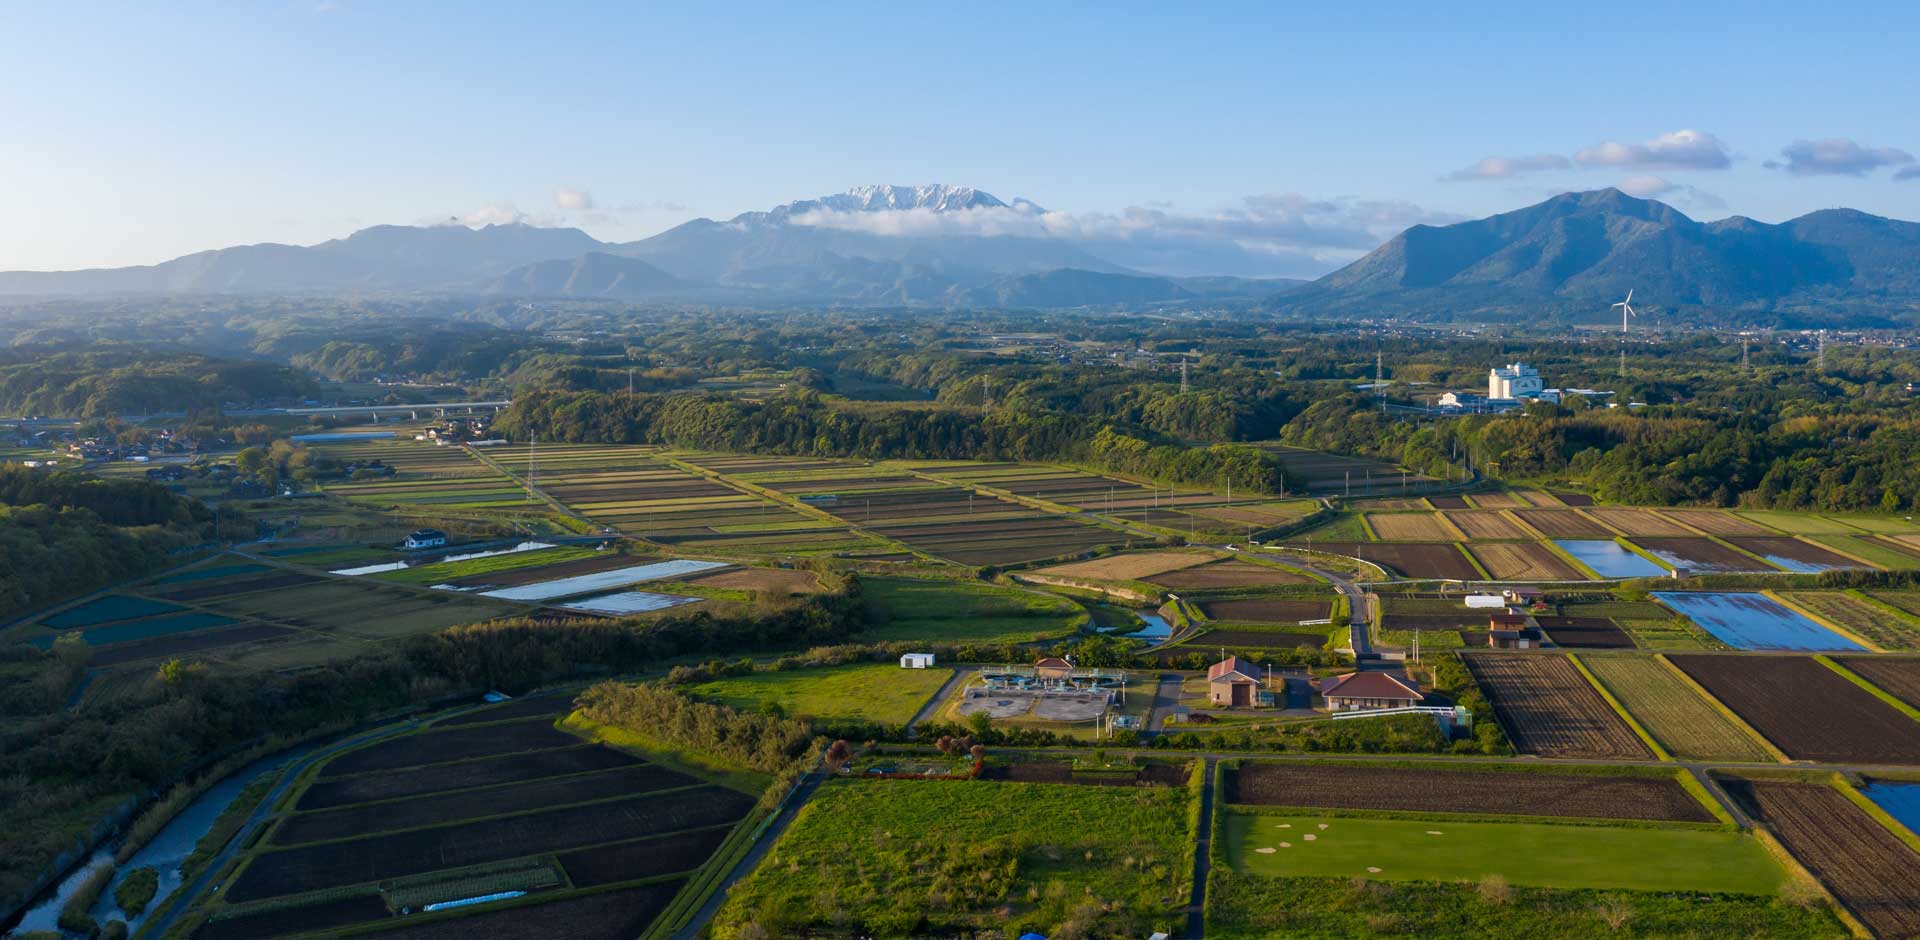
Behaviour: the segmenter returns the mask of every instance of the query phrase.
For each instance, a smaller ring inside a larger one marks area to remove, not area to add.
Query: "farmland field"
[[[1429,578],[1463,580],[1481,580],[1482,576],[1453,543],[1320,542],[1316,540],[1311,546],[1314,550],[1361,558],[1413,578]]]
[[[644,930],[685,884],[684,875],[700,868],[754,803],[751,796],[684,770],[587,743],[549,724],[571,701],[557,696],[518,700],[452,717],[450,726],[403,734],[336,756],[323,765],[213,901],[212,918],[192,935],[197,940],[249,940],[316,928],[395,928],[377,936],[481,938],[532,935],[627,940]],[[391,912],[507,890],[532,892],[527,898],[396,920]]]
[[[1250,562],[1226,560],[1154,575],[1143,579],[1150,583],[1174,590],[1195,590],[1211,588],[1229,588],[1311,583],[1316,579],[1276,566]]]
[[[1476,506],[1483,509],[1526,508],[1534,505],[1518,493],[1503,491],[1490,491],[1470,494],[1470,500]]]
[[[1495,511],[1451,511],[1443,514],[1447,520],[1463,531],[1471,540],[1531,540],[1534,535],[1502,513]]]
[[[1809,541],[1889,570],[1899,570],[1920,568],[1920,549],[1899,540],[1877,536],[1830,535],[1808,536]]]
[[[1747,803],[1772,829],[1789,851],[1834,893],[1849,910],[1878,935],[1886,938],[1920,936],[1920,856],[1831,786],[1730,780],[1724,782],[1729,793]]]
[[[865,663],[854,665],[793,670],[756,672],[749,675],[724,678],[683,687],[691,695],[740,709],[764,710],[769,704],[778,704],[788,715],[840,718],[862,718],[886,724],[905,724],[937,692],[953,671],[948,668],[903,669],[894,663]]]
[[[1908,705],[1920,708],[1920,659],[1904,657],[1862,656],[1834,656],[1834,660],[1852,672]]]
[[[1346,456],[1276,444],[1261,444],[1262,448],[1274,454],[1292,475],[1304,480],[1308,493],[1315,495],[1367,496],[1400,494],[1405,487],[1420,487],[1440,482],[1422,475],[1405,473],[1402,469],[1381,461]]]
[[[1540,756],[1597,759],[1650,759],[1652,755],[1630,728],[1581,674],[1560,655],[1502,654],[1479,653],[1460,656],[1487,694],[1503,727],[1520,751]]]
[[[1754,657],[1702,654],[1674,654],[1668,658],[1788,756],[1797,759],[1837,762],[1920,764],[1920,724],[1809,657]]]
[[[324,580],[288,589],[226,597],[207,602],[209,608],[231,616],[258,619],[368,639],[380,639],[426,632],[451,626],[517,614],[525,608],[488,599],[447,592],[430,592],[384,585],[368,580]]]
[[[1832,551],[1805,541],[1784,537],[1734,537],[1727,539],[1729,543],[1763,558],[1770,563],[1789,571],[1804,573],[1814,573],[1839,568],[1861,568],[1867,566]]]
[[[1603,578],[1629,578],[1656,577],[1666,573],[1666,569],[1610,540],[1554,539],[1555,545]]]
[[[1024,641],[1064,636],[1080,629],[1089,619],[1086,610],[1072,601],[1055,595],[961,581],[925,581],[891,578],[872,578],[862,581],[867,624],[860,637],[867,642],[914,641]]]
[[[1920,649],[1920,620],[1901,610],[1885,606],[1866,595],[1858,595],[1853,592],[1796,592],[1781,594],[1789,601],[1845,628],[1855,634],[1887,650],[1907,650]]]
[[[1364,518],[1379,540],[1388,541],[1442,542],[1455,540],[1458,536],[1442,519],[1438,513],[1368,513]]]
[[[1189,796],[1185,787],[1073,787],[1015,782],[846,780],[826,783],[802,810],[759,868],[732,888],[715,921],[717,935],[732,936],[749,920],[782,935],[799,935],[848,922],[862,924],[876,936],[958,935],[972,927],[1013,932],[1053,929],[1093,896],[1110,908],[1094,911],[1099,924],[1088,936],[1146,936],[1154,930],[1171,931],[1188,896],[1193,846],[1185,809]],[[938,897],[938,906],[902,901]]]
[[[1747,518],[1727,512],[1712,510],[1665,509],[1661,512],[1668,517],[1713,536],[1769,536],[1777,534],[1775,531]]]
[[[1464,497],[1458,496],[1433,496],[1427,498],[1426,502],[1433,507],[1440,510],[1464,510],[1470,508],[1470,505]]]
[[[1412,820],[1232,813],[1222,834],[1234,870],[1272,877],[1316,876],[1404,881],[1477,881],[1497,874],[1508,883],[1554,887],[1733,893],[1765,896],[1778,893],[1786,881],[1786,872],[1757,840],[1745,833],[1710,830],[1558,825],[1546,823]]]
[[[1790,535],[1837,534],[1859,533],[1861,529],[1823,517],[1809,514],[1764,510],[1741,510],[1738,516]]]
[[[1262,649],[1281,649],[1302,647],[1315,649],[1323,647],[1329,638],[1326,634],[1285,631],[1245,630],[1221,630],[1209,629],[1189,643],[1183,643],[1180,648],[1193,647],[1207,648],[1216,647],[1251,650]]]
[[[1274,499],[1244,492],[1236,503],[1228,493],[1213,490],[1166,488],[1059,466],[1029,464],[940,462],[909,465],[924,477],[972,488],[983,487],[1128,522],[1135,522],[1191,534],[1229,535],[1286,524],[1307,516],[1319,507],[1311,501]]]
[[[1748,733],[1714,707],[1668,666],[1653,658],[1641,656],[1585,656],[1582,661],[1650,734],[1665,748],[1676,756],[1693,759],[1765,762],[1771,759],[1765,748]]]
[[[1189,568],[1215,560],[1214,554],[1192,551],[1147,551],[1117,554],[1101,558],[1038,569],[1033,573],[1063,577],[1102,580],[1136,580]]]
[[[1286,807],[1607,819],[1611,818],[1682,822],[1713,822],[1715,817],[1670,775],[1660,777],[1538,772],[1536,767],[1515,766],[1507,770],[1460,769],[1303,762],[1271,763],[1246,762],[1225,772],[1222,796],[1228,803]]]
[[[1610,538],[1613,533],[1605,527],[1571,509],[1515,509],[1513,514],[1535,530],[1550,538]]]
[[[1532,580],[1561,581],[1584,580],[1585,576],[1575,570],[1561,558],[1537,543],[1473,543],[1467,548],[1494,578],[1504,580]]]
[[[1653,597],[1689,619],[1728,645],[1739,649],[1785,651],[1860,651],[1859,645],[1763,594],[1738,592],[1653,592]]]
[[[41,625],[55,629],[71,629],[185,610],[178,605],[127,595],[108,595],[64,610],[42,619]]]
[[[1685,527],[1650,509],[1619,507],[1591,507],[1584,510],[1589,516],[1631,537],[1646,536],[1663,536],[1682,537],[1696,535]]]
[[[1305,620],[1324,619],[1329,616],[1331,604],[1328,598],[1246,598],[1238,599],[1200,601],[1199,606],[1209,620],[1284,623],[1297,623]]]
[[[377,461],[393,469],[392,475],[366,480],[332,481],[323,487],[327,493],[372,506],[445,509],[472,508],[536,510],[523,488],[470,455],[466,448],[395,439],[364,441],[316,442],[308,445],[314,452],[348,464]]]
[[[1610,619],[1582,617],[1559,617],[1542,615],[1535,618],[1552,642],[1561,647],[1588,649],[1632,649],[1635,645],[1633,638]]]
[[[1634,544],[1673,566],[1686,568],[1695,573],[1754,571],[1772,571],[1767,565],[1755,559],[1706,538],[1694,537],[1673,538],[1637,537],[1632,539]]]

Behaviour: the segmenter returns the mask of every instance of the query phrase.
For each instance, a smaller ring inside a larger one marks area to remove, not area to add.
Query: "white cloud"
[[[1470,166],[1451,172],[1441,179],[1448,181],[1504,179],[1530,173],[1571,168],[1571,162],[1562,155],[1542,154],[1510,158],[1492,156],[1485,158]]]
[[[1645,199],[1660,199],[1664,201],[1681,203],[1691,208],[1710,210],[1726,209],[1726,202],[1720,197],[1690,184],[1678,183],[1657,175],[1642,175],[1628,178],[1619,183],[1616,187],[1629,195]]]
[[[1786,162],[1768,161],[1763,166],[1774,169],[1782,169],[1793,175],[1833,175],[1862,176],[1884,167],[1909,166],[1915,163],[1915,157],[1910,153],[1894,148],[1866,146],[1848,138],[1827,138],[1818,140],[1798,139],[1781,150]],[[1896,174],[1895,179],[1910,178],[1908,172],[1904,170]]]
[[[1893,179],[1900,181],[1913,180],[1920,180],[1920,166],[1903,168],[1893,175]]]
[[[1580,165],[1650,169],[1722,170],[1731,167],[1732,156],[1725,144],[1712,134],[1703,131],[1687,129],[1665,134],[1644,143],[1605,142],[1579,151],[1573,157]]]
[[[555,189],[554,201],[557,208],[569,211],[581,211],[594,209],[596,205],[592,194],[586,190],[564,187]]]
[[[926,209],[871,211],[814,210],[791,217],[791,223],[886,237],[960,236],[1045,238],[1071,242],[1095,256],[1125,266],[1165,273],[1230,273],[1265,276],[1316,275],[1358,257],[1411,224],[1457,222],[1457,217],[1431,212],[1405,201],[1309,197],[1296,193],[1272,193],[1245,197],[1240,205],[1201,215],[1136,205],[1116,212],[1078,213],[1040,210],[1029,205],[938,212]]]

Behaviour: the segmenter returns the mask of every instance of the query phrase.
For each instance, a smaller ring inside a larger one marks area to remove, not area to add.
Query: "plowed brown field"
[[[1498,717],[1519,751],[1540,756],[1594,759],[1649,759],[1653,755],[1590,683],[1562,656],[1551,654],[1481,654],[1461,656],[1487,693]]]

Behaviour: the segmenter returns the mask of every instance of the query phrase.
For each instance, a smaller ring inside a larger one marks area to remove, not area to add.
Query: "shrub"
[[[142,867],[129,873],[114,890],[114,899],[119,908],[129,915],[137,915],[144,911],[155,895],[158,885],[158,871],[152,867]]]

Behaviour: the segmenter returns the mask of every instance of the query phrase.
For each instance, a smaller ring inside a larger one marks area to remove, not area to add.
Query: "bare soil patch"
[[[1771,826],[1785,847],[1857,917],[1880,937],[1920,937],[1920,856],[1833,788],[1820,785],[1728,780],[1725,789]]]
[[[1550,550],[1536,542],[1519,543],[1483,543],[1469,545],[1468,549],[1489,573],[1500,580],[1527,580],[1560,581],[1584,580],[1584,576]]]
[[[1461,657],[1486,692],[1500,721],[1519,751],[1540,756],[1594,759],[1649,759],[1653,755],[1605,700],[1563,656],[1552,654],[1480,653]]]
[[[1200,603],[1201,610],[1210,620],[1287,623],[1297,623],[1303,620],[1327,618],[1331,609],[1331,601],[1324,598],[1296,599],[1268,598],[1207,600]]]
[[[1611,538],[1614,534],[1611,530],[1571,510],[1531,509],[1517,509],[1512,512],[1528,525],[1550,538]]]
[[[1791,758],[1835,762],[1894,764],[1920,764],[1920,724],[1809,657],[1670,654],[1669,659]]]
[[[1715,818],[1675,780],[1658,778],[1392,767],[1388,768],[1302,763],[1249,763],[1227,770],[1224,795],[1229,803],[1325,808],[1428,812],[1487,813],[1599,819],[1612,818],[1709,823]]]

